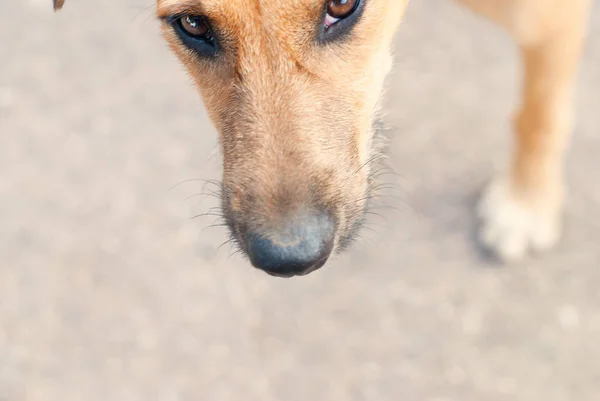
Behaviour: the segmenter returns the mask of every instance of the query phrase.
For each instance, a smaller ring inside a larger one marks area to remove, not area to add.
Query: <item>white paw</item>
[[[481,243],[492,251],[501,259],[506,262],[516,261],[524,257],[529,251],[540,252],[544,251],[555,245],[561,235],[560,203],[553,199],[547,199],[542,202],[533,202],[529,204],[516,198],[507,179],[497,179],[491,183],[484,193],[478,207],[478,215],[482,222],[479,235]],[[551,208],[550,205],[558,205]]]

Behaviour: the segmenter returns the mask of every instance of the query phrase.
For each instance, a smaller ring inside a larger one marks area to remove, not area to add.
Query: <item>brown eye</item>
[[[347,17],[353,13],[357,7],[359,0],[328,0],[327,7],[327,14],[332,17],[336,19],[342,19]]]
[[[183,30],[189,35],[193,37],[202,38],[210,38],[210,27],[207,20],[203,17],[199,16],[191,16],[187,15],[189,16],[184,16],[179,19],[179,22]]]

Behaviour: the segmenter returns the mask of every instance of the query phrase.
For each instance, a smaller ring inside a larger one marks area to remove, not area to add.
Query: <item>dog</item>
[[[409,0],[157,0],[157,13],[165,39],[196,83],[211,119],[219,133],[224,163],[221,197],[223,214],[232,236],[253,265],[271,275],[281,277],[303,276],[322,267],[333,252],[345,250],[359,232],[372,195],[373,161],[377,158],[374,123],[378,114],[385,78],[392,67],[392,44]],[[502,26],[518,44],[523,63],[522,103],[514,121],[515,148],[505,172],[492,180],[482,196],[477,210],[481,221],[480,241],[506,262],[522,259],[528,252],[540,252],[551,248],[560,238],[564,195],[563,159],[573,119],[572,106],[573,90],[585,36],[590,0],[458,0],[462,4]],[[54,0],[56,10],[65,0]]]

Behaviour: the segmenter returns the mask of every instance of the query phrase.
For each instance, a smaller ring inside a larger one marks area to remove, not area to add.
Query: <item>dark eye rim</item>
[[[206,16],[201,15],[187,14],[188,13],[169,16],[162,19],[166,24],[170,25],[184,46],[194,51],[202,56],[215,57],[220,53],[220,48],[218,44],[216,33],[210,21]],[[202,18],[208,25],[208,33],[204,36],[195,36],[189,33],[183,26],[181,19],[188,16]]]
[[[328,27],[325,26],[325,20],[327,13],[328,5],[329,1],[325,1],[323,7],[322,16],[319,22],[317,41],[321,46],[335,42],[347,40],[353,29],[361,19],[368,0],[358,0],[352,12],[347,16],[341,19],[332,25]]]

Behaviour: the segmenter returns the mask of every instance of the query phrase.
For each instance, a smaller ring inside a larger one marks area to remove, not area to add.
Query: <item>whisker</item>
[[[187,179],[177,183],[169,187],[168,191],[170,191],[184,184],[191,182],[206,181],[203,179],[193,178],[195,179]]]
[[[231,238],[227,240],[220,244],[217,248],[217,251],[218,253],[221,248],[222,247],[227,244],[232,244],[230,243],[234,242],[234,238]]]
[[[369,158],[368,160],[355,171],[355,174],[359,172],[368,165],[378,159],[381,158],[386,157],[382,154],[378,153]]]
[[[228,259],[232,257],[243,253],[242,249],[238,247],[238,249],[236,249],[236,250],[232,252],[230,250],[230,253],[228,257]]]
[[[370,236],[364,235],[364,230],[363,232],[360,236],[359,234],[355,239],[353,239],[354,244],[355,244],[364,249],[370,248],[371,245],[376,245],[378,244],[376,240]],[[362,228],[367,228],[365,229],[369,230],[369,227],[365,226]],[[371,229],[371,232],[376,233],[376,231]],[[367,240],[368,244],[364,242]]]
[[[395,201],[404,202],[407,200],[397,195],[389,194],[376,193],[372,193],[362,198],[360,198],[354,201],[356,203],[367,202],[371,205],[373,201],[381,201],[389,199],[391,199]]]
[[[371,190],[370,191],[390,190],[406,193],[406,190],[398,186],[394,186],[393,184],[380,184],[369,189]]]
[[[369,206],[368,210],[374,210],[383,209],[399,211],[402,210],[396,206],[390,205],[378,205],[374,206]]]
[[[223,223],[221,224],[212,224],[205,227],[201,228],[200,232],[204,232],[206,230],[210,228],[221,227],[227,227],[227,224]]]
[[[203,213],[195,215],[192,217],[191,218],[192,220],[200,217],[209,216],[215,216],[220,218],[224,218],[225,216],[219,213],[209,212],[205,213]]]
[[[201,182],[203,183],[202,188],[203,189],[208,185],[212,185],[217,187],[218,189],[222,191],[223,187],[222,183],[218,180],[210,179],[194,178],[190,178],[177,183],[168,188],[167,192],[172,191],[172,190],[177,188],[184,184],[186,184],[192,182]]]
[[[385,217],[382,215],[378,213],[374,212],[371,211],[371,210],[367,210],[366,209],[365,214],[372,215],[382,218],[382,219],[387,221]]]

